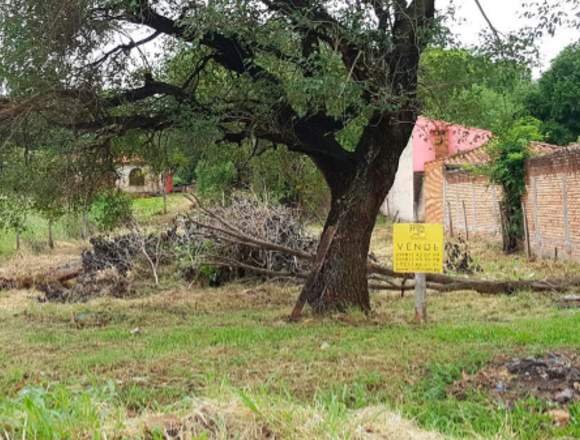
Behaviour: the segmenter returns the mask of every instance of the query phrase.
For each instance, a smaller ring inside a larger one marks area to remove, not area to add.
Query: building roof
[[[411,139],[413,152],[413,168],[415,172],[420,172],[424,170],[425,163],[451,156],[460,152],[470,151],[482,145],[487,143],[492,136],[491,132],[483,129],[472,127],[468,127],[439,120],[433,120],[423,116],[419,116],[415,125]]]
[[[472,150],[457,153],[446,158],[438,159],[446,165],[464,165],[468,164],[473,165],[482,165],[487,163],[492,159],[486,149],[487,143]],[[564,150],[575,149],[580,149],[580,144],[572,144],[564,147],[541,142],[531,142],[530,149],[533,156],[544,156],[560,152]]]

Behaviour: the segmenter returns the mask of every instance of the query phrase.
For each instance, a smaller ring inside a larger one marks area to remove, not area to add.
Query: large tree
[[[93,136],[94,146],[139,129],[152,131],[176,128],[190,133],[192,143],[207,138],[216,143],[262,142],[308,156],[322,173],[331,192],[331,205],[312,268],[291,317],[298,318],[306,303],[318,312],[355,305],[367,312],[370,308],[367,280],[367,257],[371,234],[381,204],[393,182],[399,158],[413,128],[417,114],[417,79],[420,54],[439,29],[434,0],[248,0],[244,1],[220,0],[1,0],[0,39],[3,61],[0,73],[4,88],[13,98],[0,105],[0,121],[14,126],[27,112],[36,111],[55,126],[70,128],[79,137]]]
[[[355,305],[366,311],[370,310],[366,268],[370,239],[379,207],[393,181],[399,158],[416,120],[417,69],[421,52],[433,31],[435,20],[435,0],[330,2],[305,0],[215,1],[210,2],[125,0],[121,1],[60,1],[5,0],[4,54],[15,59],[25,53],[38,69],[33,80],[21,87],[34,105],[56,124],[76,130],[121,134],[133,129],[163,129],[188,119],[210,121],[217,127],[217,139],[236,143],[252,136],[309,156],[324,176],[333,197],[311,274],[306,283],[292,315],[297,318],[306,302],[319,311]],[[137,84],[138,70],[132,77],[122,73],[130,69],[123,55],[158,37],[173,59],[180,57],[181,75],[166,75],[162,66],[141,66],[142,84]],[[114,45],[114,33],[134,26],[151,29],[141,40]],[[4,74],[20,87],[26,75],[20,62]],[[354,125],[359,131],[356,143],[350,147],[340,139]],[[29,37],[27,44],[19,30],[24,28]],[[42,36],[48,37],[46,45],[39,45]]]

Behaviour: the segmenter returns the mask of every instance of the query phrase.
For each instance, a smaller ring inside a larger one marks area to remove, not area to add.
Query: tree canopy
[[[420,66],[420,75],[419,94],[422,104],[423,114],[435,118],[498,132],[503,131],[526,113],[525,98],[531,86],[531,72],[527,66],[510,59],[494,60],[473,50],[459,49],[430,49],[423,53]]]
[[[532,114],[543,121],[543,130],[548,141],[561,145],[579,141],[580,137],[580,42],[566,47],[554,60],[549,70],[543,74],[528,99],[528,108]]]

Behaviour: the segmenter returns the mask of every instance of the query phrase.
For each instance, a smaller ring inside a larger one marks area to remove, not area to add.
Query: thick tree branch
[[[138,47],[151,41],[158,37],[162,33],[158,31],[154,31],[151,35],[141,40],[137,41],[132,41],[126,44],[121,44],[103,54],[100,58],[93,62],[88,65],[94,67],[99,65],[106,61],[109,57],[117,53],[122,52],[126,53],[133,49]]]
[[[172,96],[180,100],[184,100],[193,97],[182,88],[168,83],[153,80],[146,77],[145,84],[141,87],[125,91],[115,96],[109,98],[105,98],[102,102],[103,106],[109,108],[129,103],[140,101],[144,99],[158,95]]]

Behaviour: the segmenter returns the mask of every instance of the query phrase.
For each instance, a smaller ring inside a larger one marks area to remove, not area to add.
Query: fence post
[[[418,322],[425,322],[427,319],[427,310],[426,287],[426,273],[415,273],[415,320]]]
[[[532,258],[531,257],[531,251],[530,240],[528,224],[527,216],[527,212],[525,206],[525,204],[522,200],[521,206],[523,219],[524,235],[525,242],[526,246],[526,254],[528,259]]]
[[[415,320],[420,323],[427,321],[427,309],[426,286],[426,273],[415,273]],[[418,223],[418,218],[415,214],[415,223]]]
[[[462,204],[464,217],[465,230],[466,236],[466,240],[469,240],[469,231],[467,217],[465,203],[466,202],[462,200]]]
[[[447,204],[449,217],[449,228],[451,237],[455,236],[454,235],[453,224],[453,220],[452,215],[450,202],[448,200]]]

